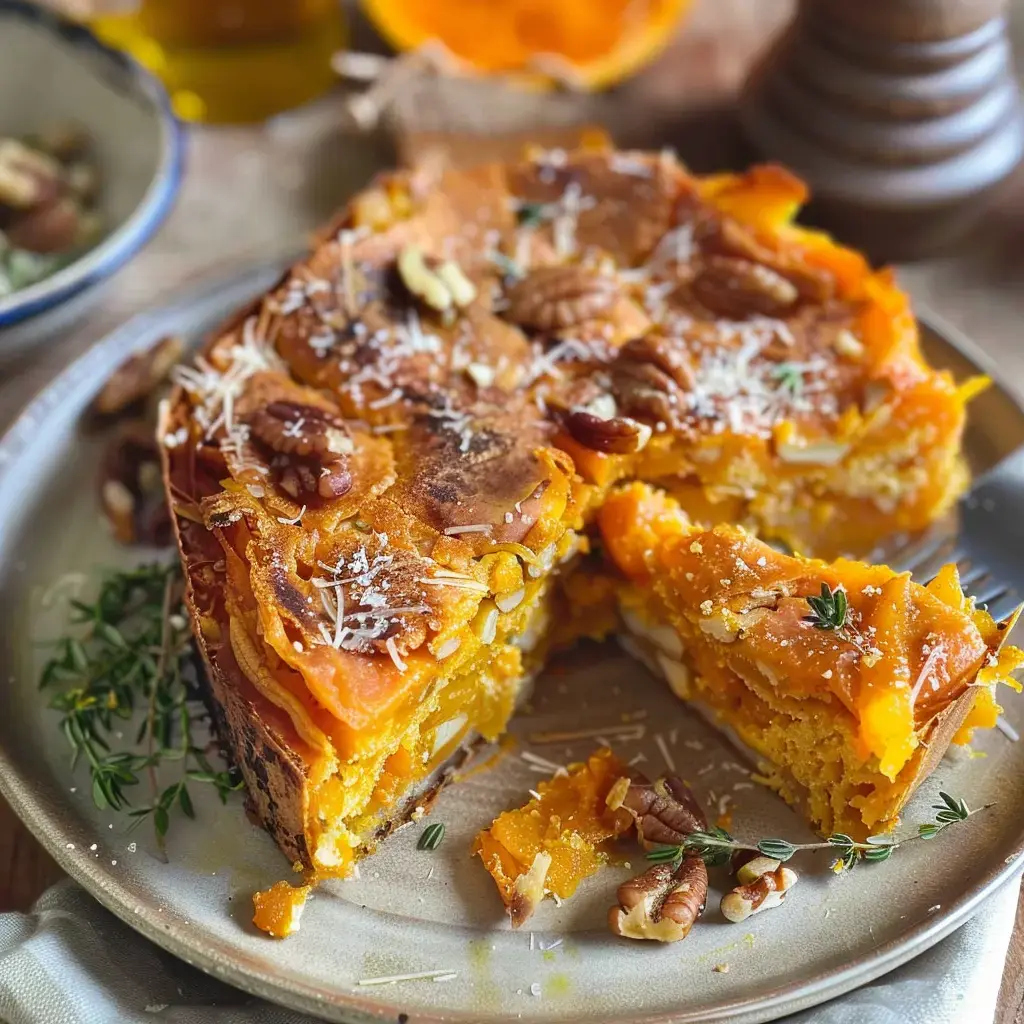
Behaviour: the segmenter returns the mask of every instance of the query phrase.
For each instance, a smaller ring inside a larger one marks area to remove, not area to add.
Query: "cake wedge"
[[[625,644],[684,699],[763,763],[767,781],[821,833],[843,832],[858,840],[893,828],[906,801],[952,743],[968,743],[974,728],[993,726],[1000,711],[994,691],[999,683],[1021,689],[1010,674],[1024,663],[1024,652],[1003,643],[1016,618],[999,624],[962,594],[955,566],[947,566],[925,587],[887,567],[840,559],[831,563],[783,554],[739,527],[720,525],[708,530],[693,524],[672,498],[645,484],[630,484],[610,494],[598,515],[604,549],[627,583],[618,590]]]

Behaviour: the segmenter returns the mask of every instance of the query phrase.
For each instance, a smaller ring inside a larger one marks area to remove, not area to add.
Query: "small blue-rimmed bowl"
[[[99,285],[140,249],[166,217],[180,188],[185,137],[171,110],[167,94],[157,80],[124,55],[99,42],[86,28],[23,0],[0,0],[0,135],[23,136],[55,122],[72,121],[82,126],[91,137],[100,171],[101,191],[98,207],[107,231],[101,241],[73,262],[42,281],[0,299],[0,361],[66,330],[95,298]]]

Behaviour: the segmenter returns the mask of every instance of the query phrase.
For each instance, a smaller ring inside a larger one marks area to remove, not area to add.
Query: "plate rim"
[[[13,758],[0,742],[0,792],[19,819],[64,872],[125,924],[179,959],[250,994],[321,1018],[328,1012],[335,1021],[394,1018],[397,1004],[362,998],[356,993],[326,997],[323,990],[312,984],[276,976],[236,960],[219,941],[192,937],[141,912],[126,885],[91,858],[74,858],[66,848],[55,811],[34,793],[34,784],[18,771]],[[872,982],[919,955],[961,926],[984,901],[1024,871],[1024,822],[1011,855],[997,868],[943,907],[943,913],[909,927],[897,937],[837,968],[826,969],[804,981],[789,983],[759,994],[725,1001],[715,1007],[688,1012],[684,1009],[643,1019],[646,1024],[694,1024],[716,1020],[768,1020],[814,1006]],[[132,353],[150,347],[165,316],[252,281],[255,296],[264,280],[271,283],[288,264],[280,258],[250,263],[201,286],[185,286],[178,295],[121,323],[49,381],[23,406],[0,438],[0,487],[11,486],[12,467],[33,447],[33,425],[55,405],[97,390],[106,374]],[[916,320],[988,377],[1024,418],[1024,399],[1000,372],[991,357],[966,336],[931,311],[919,306]],[[419,1024],[469,1023],[473,1018],[441,1010],[415,1014]],[[607,1024],[638,1024],[638,1017],[618,1017]],[[0,538],[7,530],[0,520]]]

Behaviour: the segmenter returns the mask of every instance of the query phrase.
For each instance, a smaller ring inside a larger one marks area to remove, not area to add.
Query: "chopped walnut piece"
[[[703,860],[696,856],[685,858],[676,869],[668,864],[657,864],[639,876],[624,883],[617,890],[618,905],[609,910],[608,922],[612,933],[628,938],[668,942],[683,940],[705,909],[708,884],[707,870]]]
[[[51,157],[17,140],[9,138],[0,138],[0,203],[16,210],[27,210],[57,198],[63,192],[62,171],[59,163]]]
[[[167,378],[173,366],[179,362],[184,350],[184,344],[181,337],[167,335],[146,351],[132,355],[113,373],[92,403],[90,410],[93,415],[106,418],[116,416],[148,398]]]
[[[508,318],[516,323],[537,330],[551,332],[575,327],[600,318],[614,306],[619,296],[619,289],[615,279],[577,265],[539,267],[530,271],[528,275],[513,285],[508,294]]]
[[[450,311],[453,305],[459,308],[467,307],[476,297],[476,288],[454,261],[441,261],[426,257],[417,245],[407,245],[398,256],[397,265],[400,278],[410,293],[420,299],[430,308],[443,313]]]
[[[641,776],[637,776],[629,788],[621,805],[633,816],[640,842],[647,848],[659,845],[680,845],[689,833],[706,829],[706,817],[689,788],[678,776],[666,776],[651,783]]]

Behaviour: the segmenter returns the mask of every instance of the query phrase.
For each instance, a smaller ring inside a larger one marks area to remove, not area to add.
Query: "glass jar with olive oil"
[[[166,82],[177,114],[187,120],[214,122],[240,122],[260,120],[313,99],[330,88],[334,79],[329,59],[346,41],[340,0],[137,0],[112,4],[99,2],[89,24],[102,39],[132,55]]]

